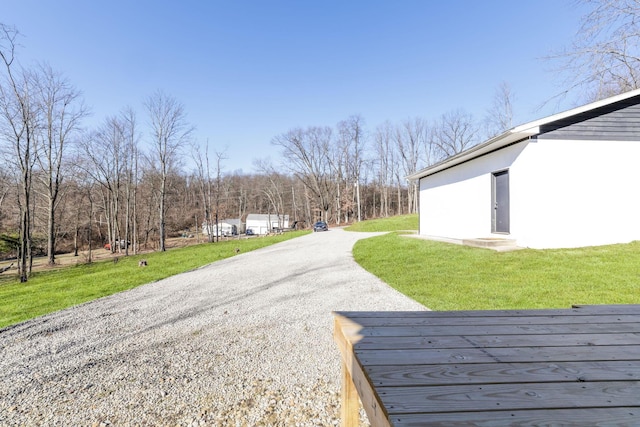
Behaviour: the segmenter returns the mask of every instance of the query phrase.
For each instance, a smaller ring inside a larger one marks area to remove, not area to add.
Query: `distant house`
[[[261,214],[248,214],[246,220],[246,230],[252,230],[254,234],[266,234],[273,231],[276,229],[280,229],[289,228],[289,215]]]
[[[238,235],[239,231],[238,224],[240,224],[240,220],[230,219],[226,219],[219,222],[217,228],[215,223],[208,226],[206,222],[202,224],[202,231],[204,235],[209,235],[210,230],[213,236],[229,236]]]
[[[420,201],[420,235],[458,239],[512,239],[518,246],[536,248],[555,248],[588,246],[628,242],[640,239],[640,202],[637,197],[640,179],[640,89],[521,125],[483,143],[415,173],[407,178],[419,181]]]
[[[232,219],[227,219],[222,221],[230,225],[235,226],[236,234],[241,234],[245,232],[245,225],[241,220],[240,218],[236,218]]]

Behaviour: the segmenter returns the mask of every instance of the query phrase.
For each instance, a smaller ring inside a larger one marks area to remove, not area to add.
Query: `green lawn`
[[[63,268],[51,271],[34,273],[27,283],[20,283],[15,279],[8,280],[5,276],[0,283],[0,327],[6,326],[115,293],[177,274],[235,255],[237,247],[243,253],[306,234],[307,230],[263,238],[255,238],[203,244],[167,251],[127,257],[120,257],[118,262],[106,261]],[[138,267],[139,259],[147,259],[148,267]]]
[[[409,215],[402,215],[386,218],[376,219],[359,222],[357,222],[346,228],[347,231],[368,232],[395,231],[418,231],[418,214],[411,214]]]
[[[574,304],[597,304],[640,303],[640,242],[587,248],[554,250],[522,250],[511,252],[499,252],[401,236],[395,233],[358,241],[354,249],[354,257],[363,267],[383,280],[399,291],[434,310],[549,308],[567,308]]]

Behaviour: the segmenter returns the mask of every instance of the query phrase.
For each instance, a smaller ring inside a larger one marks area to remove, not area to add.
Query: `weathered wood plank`
[[[395,427],[469,426],[482,427],[510,427],[516,426],[524,427],[547,426],[582,427],[588,426],[593,427],[634,426],[640,424],[640,408],[634,407],[600,408],[594,408],[587,411],[576,409],[561,409],[550,411],[546,409],[519,411],[495,411],[451,413],[437,413],[426,416],[422,414],[407,414],[392,416],[391,421]]]
[[[604,314],[640,314],[640,304],[600,305],[585,305],[575,304],[572,308],[548,309],[537,309],[491,310],[438,311],[425,310],[423,311],[337,311],[333,313],[352,320],[363,318],[392,318],[396,317],[405,318],[409,317],[420,318],[440,317],[447,318],[488,317],[504,316],[517,317],[556,316],[558,315],[567,316],[575,316],[592,315],[594,312]]]
[[[631,407],[639,405],[640,381],[627,381],[626,382],[554,383],[487,384],[472,386],[386,387],[377,387],[378,393],[390,417],[401,414],[420,413],[427,414],[431,413],[497,410],[518,410],[539,409],[598,408],[627,406]]]
[[[531,363],[439,364],[428,365],[424,364],[406,365],[387,365],[365,366],[365,370],[369,377],[372,384],[377,387],[444,385],[455,385],[493,383],[498,384],[519,383],[554,382],[622,381],[640,381],[640,364],[636,361],[557,362],[541,362]]]
[[[640,361],[640,346],[611,346],[545,347],[515,347],[483,348],[431,349],[369,350],[363,350],[355,349],[355,354],[364,366],[385,365],[444,364],[449,363],[459,364],[466,363],[508,363],[544,361],[548,362],[571,361],[604,361],[627,360]]]
[[[358,427],[359,423],[359,402],[358,393],[352,379],[351,371],[350,372],[343,360],[342,365],[341,407],[341,422],[342,427]]]
[[[576,307],[567,309],[542,309],[520,310],[476,310],[454,311],[434,311],[430,310],[418,311],[336,311],[332,313],[343,318],[354,319],[366,318],[411,317],[417,318],[428,317],[443,317],[448,318],[471,317],[517,316],[530,316],[553,315],[581,315],[581,309]]]
[[[387,349],[467,348],[480,346],[493,348],[500,347],[525,346],[573,346],[588,345],[592,346],[609,345],[640,345],[640,334],[630,333],[622,333],[620,334],[595,334],[525,335],[504,335],[500,336],[492,335],[475,335],[471,339],[465,336],[449,336],[419,337],[396,336],[366,337],[360,338],[355,347],[360,350]]]
[[[443,336],[506,335],[574,334],[590,333],[588,334],[640,333],[640,322],[634,323],[605,324],[589,323],[588,328],[583,324],[537,325],[493,325],[487,326],[471,324],[466,326],[461,325],[411,326],[365,327],[358,325],[344,326],[345,334],[359,335],[363,337],[400,336],[428,337]]]
[[[384,406],[379,399],[379,397],[372,387],[361,366],[355,358],[349,370],[351,373],[353,384],[357,391],[359,398],[370,422],[373,427],[390,427],[388,414]]]
[[[636,314],[592,314],[588,316],[568,316],[558,315],[518,317],[502,316],[480,317],[464,317],[460,318],[444,317],[390,317],[380,318],[370,317],[349,319],[354,323],[364,327],[423,326],[464,326],[472,324],[476,326],[509,325],[533,325],[574,324],[583,325],[587,320],[591,323],[606,324],[633,323],[637,323],[640,312]]]

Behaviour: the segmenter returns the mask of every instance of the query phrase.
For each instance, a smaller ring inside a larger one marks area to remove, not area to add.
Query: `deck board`
[[[455,413],[433,413],[427,418],[422,414],[397,414],[390,417],[394,427],[463,426],[486,427],[540,426],[589,427],[632,426],[637,425],[640,417],[640,412],[637,407],[619,407],[615,408],[594,408],[587,411],[580,409],[561,409],[550,411],[546,409],[534,410],[500,411],[486,411]]]
[[[354,350],[357,356],[365,366],[380,365],[404,365],[446,363],[485,363],[489,362],[502,363],[529,362],[543,361],[548,362],[571,361],[595,361],[632,360],[640,362],[640,345],[628,346],[599,346],[597,351],[593,351],[595,346],[549,347],[500,347],[496,348],[484,347],[444,349],[409,349],[387,350]]]
[[[372,383],[376,386],[411,386],[504,383],[512,383],[602,381],[626,381],[633,380],[640,381],[640,363],[627,361],[585,362],[572,362],[509,363],[451,364],[439,364],[389,365],[367,366],[365,369]]]
[[[523,317],[501,316],[479,316],[471,317],[469,316],[457,318],[453,317],[437,317],[433,316],[420,318],[412,317],[366,317],[357,319],[357,323],[362,327],[373,326],[377,328],[384,327],[413,326],[411,327],[430,326],[452,326],[456,325],[469,326],[472,321],[475,326],[494,325],[563,325],[580,324],[584,323],[585,317],[581,315],[563,316],[558,314],[556,315],[524,316]],[[637,323],[637,315],[629,314],[603,314],[597,316],[599,324]]]
[[[462,407],[465,411],[538,409],[542,406],[548,410],[557,409],[628,406],[639,405],[638,398],[640,390],[640,381],[619,381],[617,382],[587,382],[487,384],[452,386],[402,387],[376,387],[382,402],[390,415],[399,414],[442,412],[459,412]]]
[[[640,334],[640,323],[627,323],[605,324],[593,323],[587,328],[582,324],[542,324],[520,325],[503,324],[497,325],[479,325],[474,323],[467,325],[452,325],[414,326],[410,325],[400,326],[363,327],[347,326],[345,332],[367,336],[379,337],[387,336],[391,337],[408,336],[418,337],[447,336],[496,335],[521,335],[562,334],[605,333],[633,333]]]
[[[471,338],[465,335],[452,336],[448,335],[440,336],[423,336],[419,337],[409,336],[388,336],[364,337],[358,341],[358,348],[363,350],[368,349],[409,349],[464,348],[481,346],[485,347],[540,346],[552,347],[557,346],[563,347],[568,346],[621,345],[640,345],[640,334],[634,333],[620,333],[614,334],[608,333],[592,334],[586,333],[584,334],[546,334],[516,336],[510,335],[476,335]]]

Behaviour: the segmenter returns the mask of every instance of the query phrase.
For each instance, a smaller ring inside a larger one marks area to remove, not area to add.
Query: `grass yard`
[[[366,232],[407,231],[415,231],[417,232],[419,224],[417,214],[412,214],[408,215],[401,215],[393,217],[369,220],[360,222],[357,222],[346,228],[347,231]]]
[[[358,263],[399,291],[434,310],[507,309],[536,308],[567,308],[574,304],[599,304],[640,303],[640,241],[628,244],[557,250],[522,250],[511,252],[501,252],[405,237],[392,233],[359,241],[354,248],[354,257]]]
[[[0,284],[0,328],[39,316],[142,285],[197,268],[210,263],[236,255],[236,247],[243,253],[306,234],[309,231],[297,231],[264,238],[254,238],[196,245],[164,252],[157,252],[127,257],[120,257],[117,264],[110,260],[34,273],[27,283],[19,283],[17,278],[2,277]],[[145,259],[148,263],[148,267],[138,267],[139,259]]]

